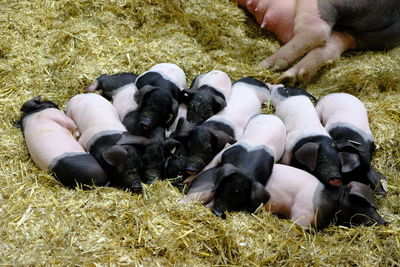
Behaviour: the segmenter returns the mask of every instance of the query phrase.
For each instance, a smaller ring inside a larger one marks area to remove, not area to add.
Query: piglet
[[[341,170],[346,181],[350,181],[355,180],[369,185],[378,192],[384,194],[385,190],[381,182],[382,178],[378,172],[371,166],[372,155],[375,150],[374,138],[369,127],[367,110],[364,105],[359,99],[352,95],[344,93],[334,93],[324,96],[317,104],[316,109],[323,125],[335,141],[339,153],[338,153],[341,164]]]
[[[315,177],[309,173],[293,167],[279,164],[275,164],[267,183],[266,188],[270,195],[270,199],[264,206],[265,209],[273,213],[290,219],[303,227],[311,226],[320,229],[324,228],[332,224],[336,225],[351,226],[363,225],[370,226],[375,224],[380,225],[385,225],[388,223],[377,213],[377,207],[372,190],[364,184],[353,181],[346,185],[342,185],[336,188],[328,187],[323,184]]]
[[[149,70],[139,76],[136,80],[135,84],[139,90],[135,94],[135,99],[138,104],[139,118],[139,124],[146,130],[148,130],[160,126],[167,128],[173,123],[177,115],[181,97],[186,86],[186,76],[182,69],[177,65],[170,63],[161,63],[154,66]]]
[[[255,16],[258,23],[264,28],[271,31],[286,44],[265,60],[264,65],[273,70],[283,70],[288,68],[290,64],[301,58],[296,64],[282,75],[278,80],[289,83],[304,82],[309,81],[319,68],[328,62],[339,58],[342,53],[349,49],[364,49],[381,50],[393,48],[400,44],[400,6],[398,0],[372,0],[350,1],[326,0],[235,0]]]
[[[218,70],[214,70],[209,72],[196,76],[188,90],[185,90],[189,97],[187,120],[192,123],[196,124],[200,124],[223,109],[226,105],[226,101],[230,96],[232,84],[228,74]]]
[[[245,210],[253,213],[259,206],[267,202],[269,198],[269,194],[264,187],[271,173],[274,163],[280,159],[283,153],[285,145],[286,131],[284,124],[277,116],[261,114],[251,118],[241,139],[236,143],[220,152],[213,160],[199,175],[193,182],[186,196],[181,202],[185,203],[191,200],[197,200],[208,205],[218,217],[225,218],[225,211],[236,211]]]
[[[138,105],[134,98],[135,93],[138,91],[135,84],[137,75],[133,73],[119,73],[111,75],[104,74],[97,78],[90,86],[86,88],[85,92],[92,92],[96,90],[101,90],[103,96],[109,99],[112,99],[112,103],[115,109],[117,110],[119,118],[129,133],[136,135],[144,135],[145,133],[139,125]]]
[[[19,122],[30,154],[33,160],[41,170],[47,170],[51,173],[64,185],[73,187],[77,184],[89,185],[94,184],[100,186],[107,185],[108,179],[105,172],[93,156],[85,151],[75,138],[73,134],[77,132],[76,124],[60,110],[56,104],[51,101],[42,101],[40,95],[24,103],[21,108],[23,114]]]
[[[284,154],[282,159],[282,163],[303,169],[313,174],[325,184],[337,187],[341,185],[342,181],[342,176],[340,172],[340,163],[338,154],[334,142],[324,127],[322,126],[315,108],[311,101],[307,92],[298,88],[286,87],[276,85],[271,87],[271,97],[272,103],[276,110],[276,115],[282,119],[287,129],[286,145]]]
[[[151,144],[149,144],[144,148],[143,157],[142,155],[143,161],[143,174],[142,176],[145,182],[151,185],[155,180],[164,178],[164,174],[165,154],[166,156],[165,147],[165,129],[159,126],[154,129],[149,133],[147,137],[151,140]]]
[[[237,141],[235,140],[242,136],[245,127],[251,117],[261,112],[261,106],[264,101],[268,99],[269,95],[268,88],[266,84],[251,77],[247,77],[239,80],[233,85],[231,95],[228,101],[225,109],[208,119],[199,126],[195,126],[184,120],[178,126],[174,134],[175,139],[184,139],[187,156],[183,170],[189,175],[195,175],[205,167],[213,158],[216,154],[222,150],[227,143],[231,144]]]
[[[152,142],[144,137],[129,135],[119,119],[117,112],[110,102],[100,95],[92,93],[86,94],[80,94],[73,97],[69,100],[67,107],[67,115],[73,119],[76,123],[80,134],[79,143],[97,159],[110,176],[115,185],[128,189],[134,192],[138,192],[142,189],[140,177],[141,167],[141,152],[137,146],[146,146]]]

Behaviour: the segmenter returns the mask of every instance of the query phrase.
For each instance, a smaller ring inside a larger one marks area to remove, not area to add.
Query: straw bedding
[[[373,164],[388,180],[388,196],[378,199],[381,216],[392,223],[387,227],[365,227],[353,228],[333,227],[317,232],[300,230],[289,221],[280,219],[264,211],[254,216],[244,213],[231,213],[225,221],[220,220],[199,204],[182,205],[176,204],[182,195],[167,180],[145,187],[144,194],[136,195],[113,188],[95,188],[89,191],[67,189],[46,173],[38,169],[31,160],[19,129],[14,128],[13,124],[20,116],[19,109],[23,102],[37,95],[54,101],[63,108],[70,97],[78,93],[100,74],[127,71],[141,73],[159,62],[173,62],[185,70],[188,84],[197,74],[214,69],[225,70],[233,80],[250,75],[269,83],[279,75],[256,66],[260,61],[278,49],[280,45],[274,36],[260,29],[251,17],[229,0],[200,1],[154,0],[93,0],[42,0],[22,1],[0,0],[0,106],[1,136],[0,159],[0,265],[82,265],[86,266],[131,265],[157,266],[174,265],[241,265],[250,266],[271,265],[284,266],[323,265],[400,266],[399,180],[400,172],[400,48],[384,52],[349,52],[338,61],[324,67],[305,89],[317,96],[339,91],[354,94],[365,103],[369,111],[371,127],[376,139],[377,149]]]

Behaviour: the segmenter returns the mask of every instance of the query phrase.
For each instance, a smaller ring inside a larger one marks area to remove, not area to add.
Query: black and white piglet
[[[339,158],[341,163],[341,170],[346,182],[355,180],[369,185],[379,193],[384,194],[385,192],[384,186],[382,186],[382,177],[371,165],[372,155],[375,150],[374,138],[369,126],[367,110],[364,105],[359,99],[352,95],[344,93],[335,93],[324,96],[317,104],[316,109],[323,125],[335,141],[337,146]]]
[[[278,86],[271,86],[271,97],[272,103],[276,110],[276,115],[280,117],[285,124],[287,130],[286,145],[284,154],[282,159],[282,163],[303,169],[311,173],[319,179],[325,184],[337,187],[342,184],[342,176],[340,170],[340,163],[338,154],[334,142],[324,127],[322,126],[315,108],[311,101],[307,92],[298,88]]]
[[[196,76],[189,89],[185,91],[189,99],[188,105],[187,120],[192,123],[196,124],[200,124],[223,109],[226,105],[226,101],[230,96],[232,83],[228,75],[224,72],[218,70],[215,70]]]
[[[213,160],[194,180],[186,196],[181,202],[185,203],[191,200],[196,200],[201,202],[207,204],[218,217],[225,218],[225,211],[238,211],[245,210],[253,213],[259,206],[266,203],[269,198],[269,194],[264,187],[271,173],[274,163],[280,159],[283,154],[285,145],[286,131],[284,124],[277,116],[271,115],[261,114],[253,117],[249,122],[241,139],[236,143],[220,152]]]
[[[67,107],[67,115],[73,119],[76,123],[80,134],[79,143],[96,158],[106,171],[115,185],[123,187],[135,192],[141,191],[142,187],[140,178],[142,162],[141,157],[141,152],[138,146],[146,146],[152,141],[144,137],[137,136],[133,136],[127,133],[125,128],[120,121],[117,112],[110,102],[100,95],[92,93],[86,94],[80,94],[73,97],[69,100]]]
[[[129,133],[136,135],[142,135],[145,133],[139,125],[138,105],[134,98],[135,93],[138,91],[135,84],[136,79],[138,76],[133,73],[119,73],[111,75],[104,74],[97,78],[90,86],[85,89],[85,92],[92,92],[96,90],[101,90],[103,96],[111,100],[114,107],[117,111],[120,119],[122,123],[126,128]]]
[[[384,225],[388,223],[378,214],[374,196],[372,191],[367,185],[354,181],[346,185],[342,185],[336,188],[324,185],[315,177],[309,173],[293,167],[280,164],[275,164],[267,183],[266,188],[270,195],[269,201],[264,205],[265,209],[273,213],[290,219],[303,227],[307,227],[311,226],[320,229],[324,228],[332,224],[336,225],[353,226],[361,225],[370,226],[375,224],[380,225]]]
[[[217,154],[222,150],[227,143],[231,144],[237,141],[235,140],[242,136],[245,127],[251,117],[261,112],[261,104],[268,99],[269,95],[268,88],[266,84],[251,77],[247,77],[239,80],[232,86],[232,92],[225,109],[210,118],[200,125],[195,126],[186,121],[179,124],[174,134],[174,138],[184,140],[185,148],[187,155],[183,168],[187,175],[194,175],[201,171],[213,158]]]
[[[138,90],[135,94],[135,99],[138,104],[139,118],[139,124],[146,130],[148,130],[160,126],[167,128],[173,123],[177,115],[179,106],[183,92],[186,86],[186,76],[182,69],[176,65],[171,63],[161,63],[155,65],[148,71],[142,74],[137,78],[135,83]]]
[[[19,123],[25,139],[28,150],[34,162],[43,170],[47,170],[51,173],[64,185],[73,187],[78,184],[89,185],[94,184],[100,186],[106,185],[108,181],[107,175],[103,169],[93,156],[85,151],[83,147],[76,141],[75,136],[77,129],[76,123],[59,110],[56,104],[50,101],[42,101],[40,95],[24,103],[21,108],[23,114]]]

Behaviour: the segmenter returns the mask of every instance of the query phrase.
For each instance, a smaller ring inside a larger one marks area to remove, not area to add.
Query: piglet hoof
[[[145,183],[148,184],[153,184],[157,179],[158,181],[159,175],[155,174],[154,174],[147,174],[149,175],[145,175]]]
[[[133,193],[141,193],[143,189],[141,183],[139,182],[140,183],[136,183],[132,184],[129,188],[129,191]]]
[[[216,209],[212,209],[212,213],[216,215],[218,217],[222,219],[226,219],[226,214],[222,211]]]
[[[330,178],[328,182],[331,186],[336,187],[340,187],[342,184],[342,180],[338,178]]]
[[[295,86],[296,82],[296,77],[293,75],[287,72],[285,72],[277,78],[274,82],[274,84],[284,84],[290,86]]]

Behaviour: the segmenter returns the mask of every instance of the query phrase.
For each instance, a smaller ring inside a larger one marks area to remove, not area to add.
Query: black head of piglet
[[[237,168],[231,164],[225,164],[214,172],[214,183],[215,185],[213,191],[215,192],[212,212],[220,218],[226,218],[225,211],[242,211],[255,212],[259,206],[264,204],[270,199],[270,195],[262,184],[246,176]]]
[[[383,179],[381,175],[371,166],[371,151],[374,151],[374,144],[371,142],[367,143],[363,142],[358,142],[350,140],[344,141],[336,141],[336,145],[339,152],[338,153],[341,165],[341,169],[344,178],[348,181],[358,181],[368,185],[378,193],[382,195],[386,195],[386,191],[382,183]]]
[[[138,136],[133,136],[127,133],[124,133],[121,138],[116,144],[112,146],[102,153],[102,157],[107,163],[115,168],[119,176],[118,185],[124,188],[126,188],[133,192],[140,192],[142,189],[140,176],[141,172],[142,162],[141,154],[140,150],[138,146],[146,146],[152,143],[152,141],[144,137]]]
[[[335,145],[332,139],[326,136],[311,136],[303,139],[294,146],[293,150],[294,154],[293,161],[293,166],[307,171],[315,176],[324,184],[328,186],[339,187],[342,183],[342,176],[340,172],[340,163],[338,153]]]
[[[175,178],[183,175],[184,163],[184,161],[186,157],[186,151],[184,145],[179,141],[171,137],[170,137],[166,140],[165,145],[165,149],[167,157],[165,163],[165,176],[169,178]]]
[[[143,153],[143,177],[145,182],[149,184],[153,183],[157,179],[162,179],[164,176],[165,149],[165,128],[161,127],[156,127],[147,137],[153,142],[146,146]]]
[[[210,117],[214,115],[223,109],[226,105],[225,96],[214,88],[207,85],[204,85],[199,88],[195,90],[185,90],[189,98],[187,116],[188,121],[198,125],[202,123]]]
[[[115,90],[120,88],[130,83],[134,83],[137,77],[139,76],[135,75],[137,74],[124,72],[125,73],[119,73],[111,75],[104,74],[97,78],[90,86],[85,89],[85,92],[89,92],[97,90],[101,90],[102,94],[108,99],[111,99]]]
[[[212,159],[216,154],[222,150],[227,143],[232,144],[236,142],[232,129],[227,129],[223,130],[224,126],[218,122],[206,122],[198,126],[194,126],[184,119],[182,118],[178,123],[176,131],[178,136],[187,140],[186,147],[187,155],[184,166],[184,171],[189,175],[194,175],[201,171]]]
[[[388,224],[378,213],[373,191],[367,185],[354,181],[346,185],[342,185],[337,191],[337,193],[327,193],[329,194],[333,194],[336,199],[336,207],[334,216],[336,225],[353,226],[363,225],[367,226],[378,225],[384,225]]]
[[[41,96],[37,96],[27,101],[21,106],[20,111],[22,111],[22,115],[19,121],[15,122],[15,126],[17,127],[21,127],[23,131],[23,127],[22,123],[23,119],[31,114],[35,113],[48,108],[52,108],[59,109],[59,108],[54,102],[46,100],[44,101],[41,100]]]
[[[135,93],[135,99],[138,105],[139,115],[139,123],[144,129],[149,130],[154,128],[158,126],[162,126],[168,128],[172,124],[176,117],[178,111],[179,103],[177,99],[173,97],[169,91],[161,89],[162,88],[150,85],[146,85],[141,88]]]

